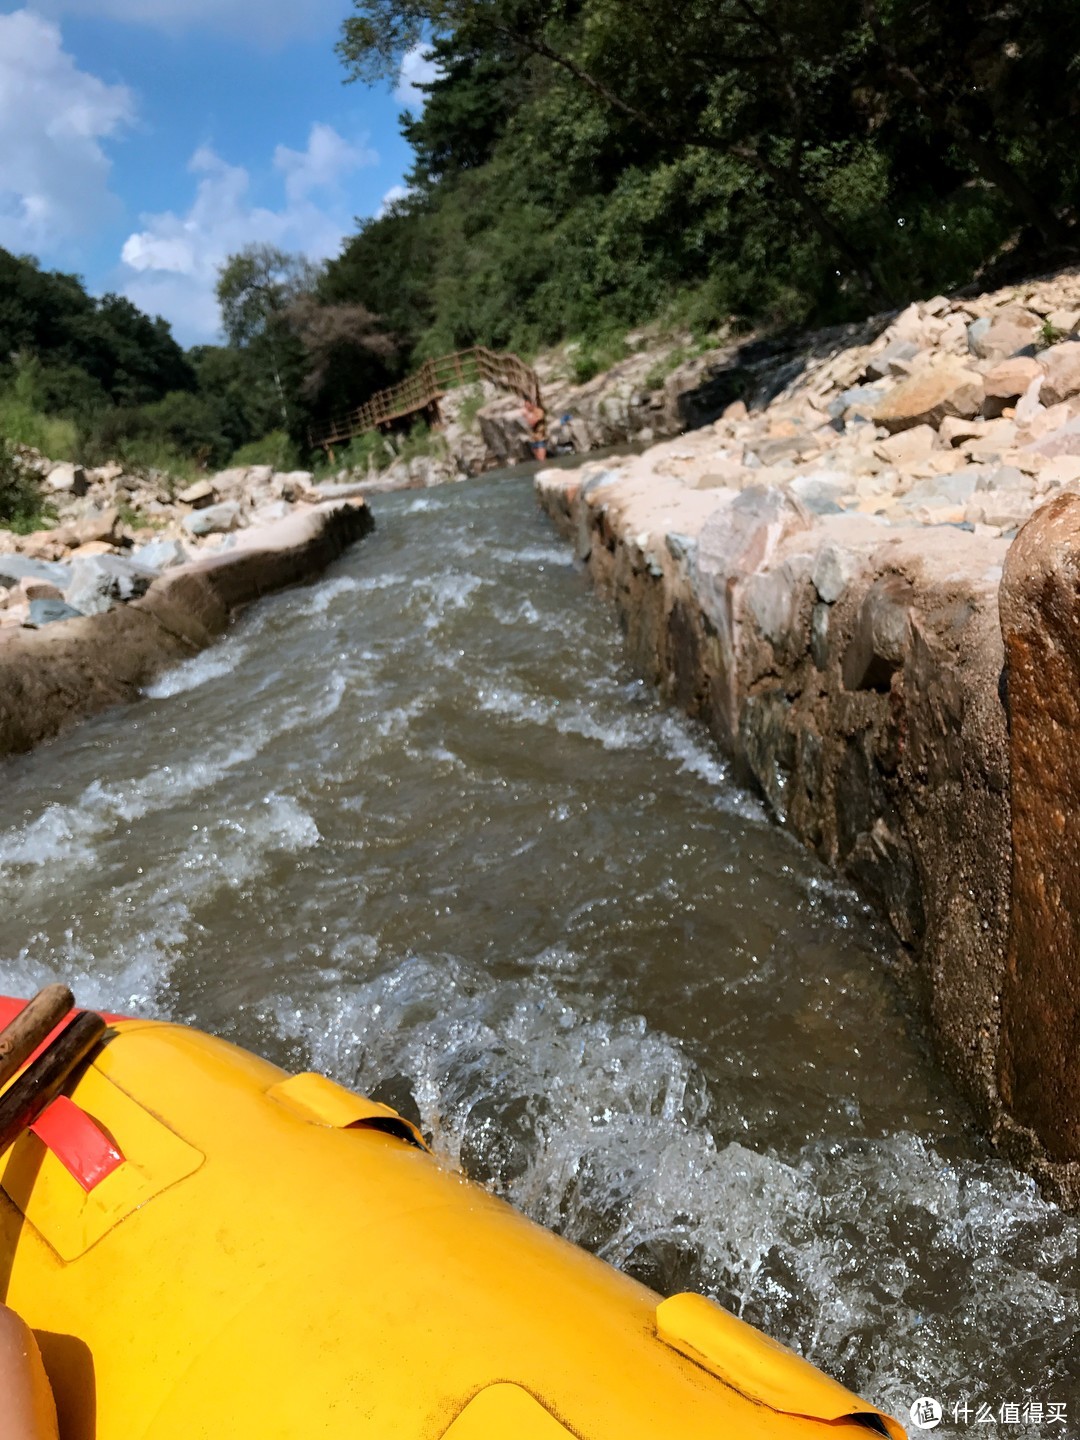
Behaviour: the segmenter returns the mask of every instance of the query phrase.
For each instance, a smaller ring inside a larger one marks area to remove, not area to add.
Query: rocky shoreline
[[[996,1141],[1063,1203],[1080,1206],[1080,1089],[1074,1064],[1080,1020],[1075,819],[1080,772],[1076,703],[1080,622],[1080,339],[1080,276],[1070,272],[1028,287],[970,299],[933,298],[851,339],[816,340],[769,392],[734,402],[715,424],[628,458],[538,475],[540,501],[621,613],[634,665],[709,729],[785,825],[851,879],[891,922],[942,1060],[973,1100]]]
[[[91,613],[48,613],[39,622],[10,624],[0,632],[0,759],[32,748],[78,720],[118,703],[138,698],[144,686],[164,669],[196,653],[221,635],[236,609],[272,591],[313,578],[374,525],[368,508],[362,500],[295,506],[290,516],[245,530],[232,547],[154,572],[109,553],[87,557],[98,566],[97,608]],[[0,588],[17,592],[28,619],[35,604],[70,609],[62,599],[27,599],[27,575],[12,578],[11,565],[25,556],[0,557]],[[80,574],[90,590],[90,575]]]

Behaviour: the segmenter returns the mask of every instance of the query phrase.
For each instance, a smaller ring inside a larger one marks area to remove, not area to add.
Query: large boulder
[[[83,467],[69,462],[57,462],[51,469],[46,479],[46,486],[52,493],[61,495],[82,496],[88,492],[89,484]]]
[[[1007,673],[1012,841],[1012,887],[1009,947],[1001,995],[1001,1041],[998,1078],[1002,1099],[1017,1119],[1036,1133],[1053,1160],[1080,1161],[1080,1072],[1076,1050],[1080,1029],[1080,831],[1075,821],[1080,804],[1080,663],[1080,496],[1060,495],[1038,510],[1021,532],[1007,554],[999,601]]]
[[[957,364],[945,364],[924,369],[898,385],[875,410],[873,420],[893,434],[922,424],[936,428],[947,415],[971,419],[982,407],[984,396],[983,378],[975,372]]]
[[[176,498],[181,503],[189,506],[193,509],[202,509],[212,505],[217,500],[217,492],[213,483],[204,479],[195,482],[179,493]]]
[[[227,533],[240,528],[242,521],[242,507],[238,501],[227,501],[204,509],[195,511],[184,518],[183,527],[191,535],[199,537],[220,533]]]
[[[179,540],[162,538],[147,543],[135,549],[131,557],[134,562],[147,569],[158,571],[187,563],[189,556]]]
[[[1067,341],[1048,348],[1039,358],[1045,376],[1041,390],[1041,401],[1047,406],[1062,402],[1080,393],[1080,341]]]
[[[975,321],[968,329],[968,344],[971,351],[982,359],[998,360],[1025,353],[1033,354],[1042,331],[1042,320],[1020,305],[1005,306],[992,316]]]
[[[40,598],[29,601],[28,612],[23,624],[30,628],[38,628],[45,625],[75,618],[81,618],[83,612],[60,599],[48,598]]]
[[[63,590],[71,582],[71,567],[57,563],[41,560],[22,555],[0,555],[0,587],[7,588],[17,587],[24,578],[39,579],[53,583]]]
[[[115,507],[109,507],[99,512],[92,513],[79,520],[62,525],[51,532],[53,539],[59,543],[72,548],[96,542],[112,545],[120,542],[120,524],[118,512]]]
[[[74,558],[71,564],[71,581],[65,588],[65,597],[68,603],[84,614],[101,613],[111,608],[114,603],[128,601],[143,595],[157,576],[154,572],[123,558],[109,555]]]
[[[989,398],[1005,401],[1011,400],[1023,395],[1033,381],[1042,377],[1043,371],[1036,359],[1025,356],[1018,356],[1000,361],[988,370],[983,377],[985,394]]]
[[[1021,448],[1025,453],[1043,456],[1048,458],[1072,455],[1080,457],[1080,417],[1067,421],[1049,432],[1038,437]]]

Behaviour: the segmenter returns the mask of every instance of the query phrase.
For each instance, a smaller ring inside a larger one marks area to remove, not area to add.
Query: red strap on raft
[[[85,1191],[89,1192],[124,1162],[124,1156],[105,1132],[69,1098],[59,1095],[29,1129],[52,1151]]]

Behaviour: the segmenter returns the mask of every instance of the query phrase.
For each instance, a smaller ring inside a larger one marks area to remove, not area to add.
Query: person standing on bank
[[[544,408],[538,401],[526,400],[524,404],[524,414],[525,420],[532,437],[529,444],[535,459],[539,461],[545,460],[547,455],[546,418]]]

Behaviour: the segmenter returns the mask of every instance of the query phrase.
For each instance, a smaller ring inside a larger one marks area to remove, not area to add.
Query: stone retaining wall
[[[900,943],[905,977],[920,999],[942,1060],[972,1100],[997,1142],[1065,1204],[1080,1205],[1080,1082],[1077,1078],[1077,978],[1068,979],[1080,920],[1075,808],[1063,813],[1069,795],[1080,799],[1080,747],[1062,734],[1048,775],[1040,737],[1076,712],[1080,664],[1070,661],[1052,698],[1023,732],[1028,756],[1021,768],[1033,802],[1013,820],[1010,802],[1010,741],[997,594],[1009,540],[943,525],[892,529],[860,513],[811,514],[788,490],[752,485],[738,492],[688,487],[643,457],[610,471],[593,464],[576,473],[543,472],[536,478],[540,501],[619,612],[634,665],[674,702],[706,723],[741,774],[763,792],[776,818],[843,873],[888,917]],[[1044,632],[1030,617],[1033,563],[1022,532],[1011,566],[1013,609],[1028,607],[1029,631]],[[1038,694],[1054,643],[1037,645],[1029,638],[1025,687]],[[1080,626],[1077,582],[1062,579],[1059,627]],[[1069,495],[1051,501],[1028,527],[1041,526],[1048,511],[1064,505],[1080,541],[1080,498]],[[1013,879],[1011,824],[1023,825],[1026,848]],[[1057,844],[1057,869],[1046,894],[1045,836]],[[1042,907],[1018,908],[1025,889]]]
[[[27,750],[78,720],[117,703],[138,698],[142,688],[160,671],[193,655],[223,633],[233,610],[263,595],[315,576],[374,525],[369,511],[361,500],[315,507],[264,528],[246,531],[237,547],[165,572],[141,598],[99,614],[63,621],[37,629],[10,630],[0,638],[0,757]]]

